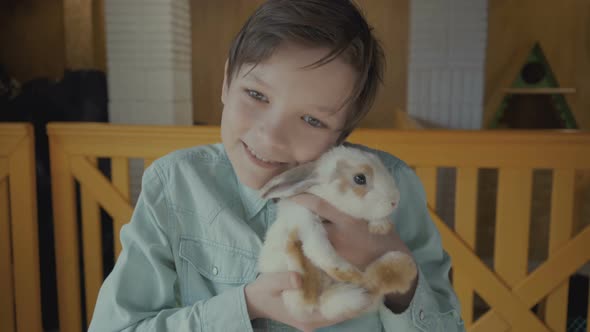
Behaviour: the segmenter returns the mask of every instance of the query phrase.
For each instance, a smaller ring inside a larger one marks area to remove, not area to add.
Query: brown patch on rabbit
[[[339,180],[339,185],[338,189],[340,193],[345,193],[351,186],[350,181],[348,181],[347,176],[348,170],[353,168],[350,164],[344,160],[338,160],[336,168],[332,176],[331,181]]]
[[[293,230],[289,235],[289,239],[287,245],[287,254],[296,260],[298,265],[302,268],[302,285],[303,297],[306,304],[313,304],[318,303],[321,290],[321,271],[314,266],[311,262],[304,254],[302,246],[302,241],[298,238],[298,234],[297,230]]]
[[[417,275],[417,270],[416,265],[411,256],[400,252],[388,252],[382,256],[376,261],[369,265],[365,272],[364,286],[370,293],[377,294],[385,294],[394,292],[403,294],[411,288],[413,282]]]
[[[360,166],[362,167],[361,168],[362,172],[366,175],[368,179],[372,179],[374,176],[374,171],[372,167],[368,164],[364,164]]]
[[[348,282],[352,283],[359,284],[362,282],[363,278],[362,272],[358,270],[354,269],[346,270],[335,269],[331,270],[325,272],[334,279],[341,282]]]

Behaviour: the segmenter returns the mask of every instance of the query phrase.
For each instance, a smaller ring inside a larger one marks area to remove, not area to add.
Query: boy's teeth
[[[273,162],[263,158],[257,155],[256,152],[249,147],[248,146],[248,150],[258,159],[264,162],[269,163],[275,163],[277,162]]]

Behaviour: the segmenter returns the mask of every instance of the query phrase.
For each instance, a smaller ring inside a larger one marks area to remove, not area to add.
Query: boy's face
[[[272,56],[252,69],[253,65],[244,65],[233,79],[228,88],[224,79],[222,101],[224,105],[221,125],[222,141],[239,179],[242,183],[254,189],[259,189],[271,178],[296,165],[317,159],[323,153],[335,144],[345,123],[348,107],[343,107],[346,100],[351,94],[356,77],[355,69],[339,58],[317,68],[304,68],[320,59],[328,53],[328,49],[308,48],[292,44],[284,44],[275,50]]]

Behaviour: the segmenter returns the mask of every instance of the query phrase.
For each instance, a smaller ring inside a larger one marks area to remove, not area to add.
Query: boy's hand
[[[354,317],[344,316],[334,320],[327,320],[319,313],[312,314],[305,322],[301,322],[290,315],[285,306],[281,294],[283,290],[296,289],[301,287],[301,278],[299,274],[295,272],[278,272],[276,273],[263,273],[259,275],[257,279],[245,287],[245,295],[248,312],[251,320],[258,318],[265,318],[281,322],[305,332],[310,332],[322,327],[330,326]]]
[[[354,218],[344,213],[317,196],[310,194],[300,194],[289,199],[295,202],[306,207],[325,220],[324,225],[331,243],[340,256],[358,268],[363,270],[371,263],[388,251],[400,251],[412,256],[411,252],[396,232],[392,229],[386,235],[373,234],[369,232],[368,223],[364,220]],[[393,312],[401,312],[408,306],[412,298],[418,281],[415,279],[413,288],[405,294],[390,294],[386,295],[386,304]]]
[[[384,235],[370,233],[368,229],[368,223],[364,220],[354,218],[344,213],[317,196],[310,194],[302,194],[289,198],[293,201],[304,206],[326,220],[324,226],[328,234],[329,240],[338,253],[345,259],[363,271],[369,264],[388,251],[401,251],[411,256],[411,252],[393,229]]]

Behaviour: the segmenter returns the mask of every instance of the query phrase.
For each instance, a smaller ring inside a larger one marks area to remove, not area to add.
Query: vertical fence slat
[[[424,187],[426,193],[427,201],[431,208],[436,209],[437,204],[436,200],[437,188],[437,169],[434,167],[416,167],[416,173],[420,179]]]
[[[56,264],[58,295],[58,307],[60,332],[78,332],[82,327],[81,296],[79,264],[79,257],[76,214],[76,199],[74,181],[68,156],[58,141],[50,136],[50,152],[52,187],[52,194],[54,221],[54,231],[56,255]]]
[[[553,184],[551,200],[551,213],[549,241],[549,256],[567,242],[572,236],[574,220],[574,199],[575,171],[558,169],[553,172]],[[548,326],[555,332],[565,332],[567,324],[568,292],[569,286],[569,282],[565,282],[553,291],[547,298],[545,305],[545,320]]]
[[[102,230],[100,216],[100,208],[97,202],[91,195],[85,186],[81,184],[82,233],[85,279],[85,289],[86,311],[87,322],[89,323],[91,320],[99,290],[103,280]],[[88,158],[92,165],[97,166],[97,158]]]
[[[113,184],[121,194],[121,195],[129,200],[130,196],[130,187],[129,164],[129,160],[126,158],[112,158],[112,180]],[[124,224],[129,222],[129,220],[121,220],[117,218],[114,218],[113,223],[114,242],[115,248],[115,257],[118,257],[119,253],[121,252],[120,233],[121,228]]]
[[[507,169],[501,168],[499,171],[498,186],[496,230],[494,250],[494,267],[496,272],[511,288],[525,278],[528,273],[528,252],[530,225],[530,212],[532,196],[532,169]]]
[[[0,275],[0,294],[4,294],[0,298],[0,330],[5,331],[12,332],[16,330],[15,318],[14,288],[14,273],[12,265],[12,254],[10,230],[9,200],[8,193],[8,184],[6,174],[7,173],[6,160],[0,158],[0,271],[4,271]]]
[[[10,176],[9,183],[11,220],[13,266],[15,274],[14,282],[16,314],[16,323],[19,331],[42,331],[41,289],[40,278],[38,229],[36,190],[35,155],[33,133],[31,128],[29,134],[16,147],[8,159]]]
[[[477,201],[478,173],[476,168],[457,168],[457,174],[455,212],[455,231],[473,251],[475,248],[477,219],[476,221]],[[474,289],[470,277],[463,272],[460,266],[453,266],[453,281],[454,287],[462,307],[462,313],[466,328],[469,328],[473,324],[474,304]]]
[[[494,253],[495,269],[506,283],[513,286],[524,278],[528,272],[528,248],[530,225],[530,211],[532,195],[532,170],[510,169],[500,169],[498,181],[497,214]]]

